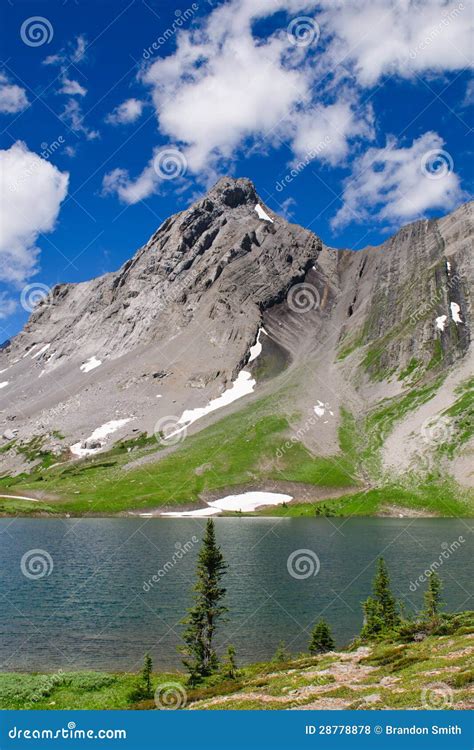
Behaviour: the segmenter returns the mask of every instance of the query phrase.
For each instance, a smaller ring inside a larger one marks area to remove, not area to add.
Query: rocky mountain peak
[[[355,252],[328,249],[312,232],[288,222],[263,204],[250,179],[222,177],[207,195],[185,210],[168,218],[139,250],[117,271],[83,283],[58,285],[32,315],[24,330],[0,351],[1,388],[0,405],[7,428],[14,419],[19,438],[27,440],[38,434],[61,432],[71,446],[89,437],[100,425],[120,424],[117,437],[143,430],[150,433],[160,415],[180,416],[214,401],[234,384],[250,360],[252,347],[264,344],[272,350],[267,369],[275,374],[275,362],[286,363],[284,376],[294,380],[290,413],[313,414],[315,404],[331,416],[304,431],[306,444],[324,454],[337,451],[337,416],[340,407],[363,411],[380,397],[398,393],[410,382],[427,383],[467,356],[471,340],[472,204],[442,219],[414,223],[378,247]],[[276,384],[256,380],[259,394],[271,393]]]
[[[241,178],[221,177],[209,192],[206,198],[208,200],[214,200],[228,207],[233,208],[243,205],[250,204],[253,206],[260,200],[253,182],[247,178]]]

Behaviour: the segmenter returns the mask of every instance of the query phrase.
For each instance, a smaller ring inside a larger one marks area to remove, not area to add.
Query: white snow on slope
[[[260,205],[261,204],[256,204],[255,209],[254,209],[260,219],[273,223],[273,219],[268,215]]]
[[[213,509],[209,507],[191,511],[186,511],[178,512],[180,511],[170,512],[165,512],[161,513],[161,516],[174,517],[178,518],[183,517],[197,517],[202,516],[206,517],[214,515],[221,513],[221,510],[217,509]]]
[[[234,495],[230,495],[215,501],[211,501],[207,504],[211,507],[224,511],[253,511],[262,506],[276,506],[288,501],[292,500],[292,496],[286,494],[257,491],[252,491]]]
[[[260,341],[260,337],[262,333],[268,335],[264,328],[262,326],[258,332],[256,342],[250,349],[250,356],[248,361],[249,363],[255,360],[261,353],[262,349],[262,345]]]
[[[102,361],[93,356],[79,367],[81,371],[86,373],[94,369],[102,364]]]
[[[451,316],[454,322],[459,323],[463,323],[463,322],[460,316],[460,307],[457,303],[453,302],[450,303]]]
[[[38,357],[49,349],[51,345],[50,343],[46,343],[37,353],[33,354],[31,358],[34,359]]]
[[[9,384],[9,381],[5,381],[0,383],[0,389],[4,388],[5,387]]]
[[[30,501],[34,502],[38,502],[40,501],[36,498],[30,497],[29,496],[5,495],[1,494],[0,497],[4,498],[22,500]]]
[[[210,401],[206,406],[184,411],[176,424],[182,425],[180,428],[165,436],[165,440],[179,433],[183,429],[199,419],[216,410],[230,404],[234,401],[253,392],[256,382],[252,377],[250,372],[243,370],[238,374],[236,379],[228,389],[218,397]]]
[[[315,413],[318,417],[322,417],[326,414],[326,410],[331,416],[335,416],[334,415],[333,411],[329,408],[331,404],[325,403],[321,402],[323,401],[318,400],[317,404],[313,407]]]
[[[102,449],[103,443],[109,435],[116,431],[129,422],[133,418],[123,418],[125,419],[112,420],[97,428],[85,441],[81,441],[69,447],[71,451],[74,455],[81,457],[87,456],[96,453]],[[82,445],[89,441],[99,441],[102,443],[100,447],[96,448],[82,448]]]
[[[254,491],[244,493],[235,495],[229,495],[217,500],[208,502],[208,508],[202,508],[193,511],[171,512],[167,512],[160,514],[163,516],[175,517],[204,516],[204,517],[214,515],[223,511],[235,511],[250,512],[254,511],[258,508],[266,506],[276,506],[292,500],[292,496],[286,494]]]
[[[447,315],[442,315],[438,317],[437,317],[435,323],[436,321],[436,328],[442,331],[444,330],[447,319]]]

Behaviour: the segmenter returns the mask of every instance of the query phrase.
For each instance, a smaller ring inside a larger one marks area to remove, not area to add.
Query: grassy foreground
[[[0,674],[0,709],[157,709],[169,708],[192,709],[347,709],[397,709],[474,708],[472,685],[474,678],[474,611],[445,616],[445,635],[418,635],[421,640],[407,642],[387,639],[350,649],[312,657],[304,655],[281,662],[260,663],[241,668],[233,681],[216,675],[198,688],[190,689],[184,675],[179,673],[162,673],[152,675],[156,699],[135,703],[132,696],[138,677],[133,674],[113,674],[94,672],[57,673],[52,675],[6,673]]]

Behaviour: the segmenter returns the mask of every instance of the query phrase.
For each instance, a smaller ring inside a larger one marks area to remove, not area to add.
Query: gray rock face
[[[186,410],[204,406],[228,388],[247,361],[261,325],[285,366],[285,374],[256,385],[255,396],[268,394],[281,385],[282,376],[296,385],[291,402],[280,407],[290,415],[300,410],[302,422],[319,402],[330,419],[322,419],[302,433],[308,448],[323,455],[336,451],[339,407],[349,404],[352,410],[361,413],[382,397],[399,393],[404,385],[399,376],[405,369],[422,368],[432,377],[471,355],[472,203],[442,219],[417,222],[406,227],[381,246],[354,252],[327,248],[312,232],[287,222],[264,206],[249,179],[223,179],[204,197],[187,210],[168,218],[143,247],[117,271],[88,282],[58,285],[31,316],[23,331],[0,351],[0,368],[8,385],[0,390],[0,410],[3,432],[13,417],[22,439],[62,432],[65,445],[98,443],[104,446],[143,430],[151,433],[160,419],[178,417]],[[104,438],[91,433],[110,422],[112,427]],[[2,469],[8,470],[8,455],[1,455]],[[221,409],[208,419],[217,419],[227,412]],[[260,204],[268,219],[254,209]],[[230,408],[239,408],[246,398]]]

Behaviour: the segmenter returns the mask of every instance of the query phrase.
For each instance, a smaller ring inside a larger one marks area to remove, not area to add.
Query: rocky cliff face
[[[305,423],[309,413],[326,417],[304,431],[304,443],[314,452],[323,455],[337,451],[340,408],[348,408],[357,416],[368,412],[384,396],[397,396],[416,383],[426,383],[468,361],[471,353],[472,203],[443,219],[413,223],[379,247],[354,253],[326,248],[314,234],[277,216],[263,205],[249,179],[224,179],[188,210],[170,217],[119,271],[82,284],[56,286],[49,297],[36,308],[24,330],[0,352],[1,380],[0,411],[5,442],[16,441],[0,456],[5,473],[22,467],[24,459],[17,446],[41,434],[49,446],[58,443],[53,435],[63,434],[65,444],[94,450],[124,436],[153,431],[162,419],[184,425],[186,413],[201,408],[246,380],[246,399],[223,398],[230,406],[214,409],[191,427],[193,431],[253,398],[273,393],[288,383],[292,396],[280,404],[293,421]],[[95,448],[84,442],[96,432]],[[452,399],[459,375],[449,387]],[[262,368],[267,360],[280,366]]]

